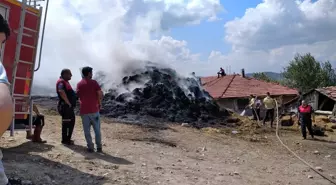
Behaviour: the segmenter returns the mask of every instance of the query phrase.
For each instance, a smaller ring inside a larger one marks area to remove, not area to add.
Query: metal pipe
[[[15,58],[13,66],[11,88],[11,93],[13,96],[15,89],[15,79],[17,71],[17,67],[20,57],[21,48],[23,33],[25,17],[27,0],[22,0],[21,11],[19,27],[18,35],[17,40],[16,50],[15,54]],[[13,118],[11,128],[10,136],[14,136],[15,122],[15,110],[16,104],[15,97],[13,97],[14,101],[13,112]]]
[[[12,78],[12,82],[11,93],[14,94],[15,86],[15,79],[17,71],[17,66],[20,58],[20,54],[21,50],[22,41],[24,26],[25,16],[26,10],[26,6],[27,0],[22,0],[21,13],[19,27],[20,25],[17,38],[17,43],[16,47],[15,58],[13,67]]]
[[[38,46],[39,32],[37,32],[36,36],[36,40],[37,46],[36,44],[35,54],[33,60],[33,62],[31,70],[31,79],[29,83],[29,100],[31,105],[32,99],[32,89],[34,77],[35,67],[36,62],[37,50]],[[39,16],[39,20],[37,28],[37,30],[40,30],[41,25],[41,21],[42,17],[43,9],[44,8],[40,7],[40,14],[37,16]],[[29,118],[29,124],[30,126],[32,123],[32,111],[33,107],[31,106],[29,106],[29,113],[30,111]],[[31,132],[33,127],[29,126],[30,130]]]
[[[31,97],[29,100],[30,101],[29,110],[29,130],[32,134],[33,120],[33,101]]]
[[[49,4],[49,0],[46,0],[46,4],[45,15],[42,29],[42,33],[40,46],[39,57],[38,65],[37,69],[34,70],[35,72],[39,70],[41,62],[41,59],[43,47],[44,36],[45,28],[47,17],[48,10]]]
[[[14,136],[15,124],[15,109],[16,105],[15,107],[16,103],[16,100],[13,96],[13,106],[12,110],[13,108],[12,122],[10,130],[10,136],[13,137]]]

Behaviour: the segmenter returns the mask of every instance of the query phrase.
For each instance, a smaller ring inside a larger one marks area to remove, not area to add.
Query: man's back
[[[99,112],[98,96],[97,92],[101,90],[100,86],[99,85],[95,80],[87,79],[82,79],[77,85],[77,94],[79,98],[80,102],[80,114],[89,114]]]

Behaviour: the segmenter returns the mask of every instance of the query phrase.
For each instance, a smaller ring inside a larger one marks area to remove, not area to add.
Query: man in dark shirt
[[[306,128],[308,129],[309,133],[313,139],[314,137],[314,136],[312,128],[312,119],[314,111],[312,107],[309,105],[303,100],[302,101],[302,105],[298,107],[299,120],[300,122],[303,139],[306,139],[307,131],[306,133]]]
[[[63,69],[61,73],[61,77],[59,79],[56,84],[56,90],[59,98],[58,109],[59,114],[62,116],[62,143],[67,145],[71,145],[75,143],[71,139],[75,123],[75,116],[74,109],[76,105],[77,98],[75,93],[72,88],[69,82],[70,79],[71,81],[72,74],[70,70],[68,69]]]
[[[218,78],[221,77],[225,76],[226,75],[224,69],[221,67],[219,72],[216,74],[218,74]]]
[[[99,85],[96,80],[92,80],[92,73],[93,69],[90,67],[85,67],[81,69],[83,78],[77,85],[77,94],[79,98],[80,104],[80,113],[82,120],[83,128],[86,141],[87,142],[88,152],[94,152],[94,146],[91,135],[90,130],[92,125],[95,135],[95,141],[97,148],[97,152],[102,152],[101,131],[100,115],[99,112],[101,107],[101,103],[103,94]]]

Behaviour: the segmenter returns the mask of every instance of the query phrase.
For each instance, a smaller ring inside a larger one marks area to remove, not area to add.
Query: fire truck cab
[[[11,85],[11,92],[14,104],[13,111],[14,111],[13,120],[10,130],[10,135],[13,136],[17,120],[28,119],[30,120],[30,129],[32,129],[32,103],[33,103],[31,95],[34,73],[40,68],[43,39],[47,12],[49,0],[46,0],[46,6],[44,19],[42,22],[43,7],[37,4],[45,0],[24,0],[20,1],[16,0],[0,0],[0,13],[8,22],[11,29],[11,35],[4,45],[2,46],[1,55],[1,60],[6,70],[9,81]],[[37,60],[37,54],[39,54],[38,61]]]

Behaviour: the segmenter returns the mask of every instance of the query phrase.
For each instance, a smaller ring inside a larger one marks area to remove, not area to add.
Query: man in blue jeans
[[[101,107],[101,103],[103,94],[99,85],[96,80],[91,79],[93,75],[92,73],[93,69],[90,67],[85,67],[81,70],[83,79],[77,84],[77,95],[79,99],[80,103],[80,113],[82,120],[83,128],[88,149],[88,152],[94,152],[94,146],[91,135],[90,130],[92,125],[95,135],[95,141],[97,149],[97,152],[102,152],[101,131],[100,127],[101,127],[99,111]]]

